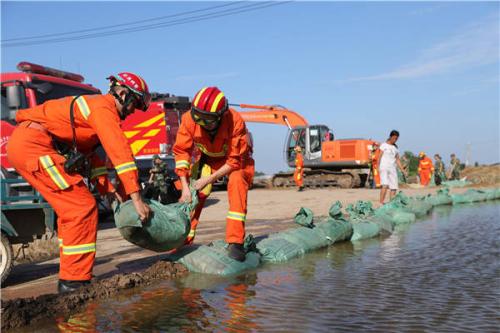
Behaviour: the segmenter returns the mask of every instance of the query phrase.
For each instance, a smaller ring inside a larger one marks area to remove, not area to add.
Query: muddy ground
[[[2,329],[8,329],[31,324],[48,316],[63,315],[76,312],[89,300],[106,298],[123,290],[151,283],[156,280],[175,277],[186,273],[185,269],[177,264],[166,262],[166,255],[139,248],[123,239],[111,222],[99,224],[96,260],[94,268],[95,282],[89,287],[75,294],[59,297],[55,295],[57,286],[58,258],[32,263],[25,263],[14,266],[10,276],[2,286]],[[308,207],[318,216],[325,216],[333,203],[338,200],[345,206],[358,200],[370,200],[378,207],[379,190],[370,189],[342,189],[327,188],[323,189],[309,189],[299,193],[294,189],[254,189],[249,192],[249,203],[246,227],[247,233],[258,236],[280,231],[294,226],[293,219],[300,207]],[[218,190],[208,199],[199,225],[195,244],[205,244],[217,239],[223,239],[225,234],[225,219],[228,209],[227,192]],[[425,188],[421,189],[402,189],[405,194],[411,196],[435,193],[438,188]],[[452,189],[452,193],[460,193],[467,189]]]
[[[162,261],[159,261],[143,272],[139,272],[127,274],[118,274],[106,279],[93,282],[90,286],[81,289],[75,292],[60,296],[56,294],[43,295],[38,297],[25,299],[19,298],[2,302],[1,327],[3,331],[32,324],[45,319],[53,317],[56,313],[59,316],[65,316],[79,311],[91,300],[105,299],[116,294],[120,291],[150,284],[159,279],[166,279],[179,277],[188,273],[187,269],[183,265],[175,263]]]

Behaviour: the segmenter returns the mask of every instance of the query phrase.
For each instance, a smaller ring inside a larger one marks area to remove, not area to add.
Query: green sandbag
[[[448,181],[444,181],[440,184],[446,187],[450,187],[450,188],[454,187],[458,187],[458,188],[467,186],[472,184],[472,183],[466,180],[452,180]]]
[[[391,216],[391,222],[393,222],[395,226],[400,225],[406,224],[413,223],[416,221],[416,215],[410,212],[396,210],[396,211],[389,212],[388,215]]]
[[[353,223],[352,222],[353,231],[352,238],[351,236],[351,241],[358,241],[364,239],[372,238],[378,236],[380,233],[380,226],[375,223],[366,221],[361,221]]]
[[[391,222],[395,225],[399,225],[411,223],[415,222],[416,218],[415,214],[408,209],[407,205],[409,202],[409,198],[403,195],[402,192],[398,192],[391,202],[387,203],[375,211],[375,215],[385,215],[390,217]]]
[[[303,252],[309,252],[316,249],[330,245],[329,241],[326,237],[322,237],[320,233],[315,232],[314,229],[308,228],[300,227],[294,229],[286,230],[274,235],[273,237],[281,238],[286,240],[291,243],[295,244],[300,247],[305,251]]]
[[[349,205],[346,209],[349,214],[349,218],[352,223],[361,222],[365,222],[374,223],[378,225],[381,231],[388,233],[392,233],[394,228],[394,224],[391,216],[383,212],[376,213],[376,212],[373,208],[372,203],[368,201],[358,201],[353,205]]]
[[[352,228],[352,224],[345,220],[336,220],[329,218],[324,222],[318,223],[312,230],[316,233],[323,239],[327,239],[330,245],[340,241],[349,240],[351,237],[353,232]]]
[[[449,189],[447,188],[442,188],[444,189],[439,189],[436,194],[437,195],[429,195],[424,199],[425,201],[433,206],[446,205],[452,204],[453,202],[452,198],[449,194]]]
[[[311,228],[312,228],[314,224],[313,222],[314,216],[312,211],[308,208],[301,207],[299,211],[295,216],[294,219],[295,223],[296,223],[304,227]]]
[[[121,204],[116,204],[114,208],[114,221],[121,235],[128,241],[143,248],[158,252],[168,251],[177,248],[183,244],[190,230],[190,213],[196,202],[195,198],[192,204],[185,204],[177,203],[165,205],[153,200],[146,202],[153,211],[153,216],[144,225],[139,219],[131,200]]]
[[[484,191],[486,194],[486,199],[489,200],[493,200],[500,199],[500,189],[491,189],[489,190],[484,190]]]
[[[203,245],[191,252],[182,256],[178,261],[184,265],[191,272],[218,275],[224,276],[238,274],[244,271],[258,267],[260,263],[260,257],[259,253],[252,251],[246,252],[246,259],[244,262],[240,262],[229,257],[227,253],[227,243],[221,240],[217,240],[209,245]],[[250,249],[246,246],[245,246],[246,250]]]
[[[391,234],[394,230],[395,224],[393,221],[393,217],[388,214],[383,213],[379,214],[375,214],[369,218],[369,221],[377,224],[380,228],[381,233],[383,232]]]
[[[468,203],[479,202],[488,200],[487,199],[487,194],[481,190],[469,189],[469,190],[461,194],[453,194],[452,196],[453,202],[453,204]]]
[[[409,211],[415,214],[417,218],[420,218],[426,216],[432,208],[433,206],[422,198],[423,199],[414,198],[410,198],[406,207]]]
[[[264,262],[283,262],[300,256],[304,254],[305,250],[301,247],[282,238],[276,237],[269,237],[261,240],[257,242],[257,248],[261,256],[261,260]]]

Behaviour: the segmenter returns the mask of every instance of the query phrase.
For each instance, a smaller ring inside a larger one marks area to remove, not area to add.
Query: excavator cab
[[[305,164],[318,163],[322,161],[322,146],[325,141],[333,141],[333,133],[331,133],[328,127],[324,125],[311,125],[309,126],[301,126],[293,128],[289,131],[288,137],[286,142],[285,155],[285,159],[290,167],[294,167],[296,154],[294,150],[295,146],[300,146],[303,152]]]

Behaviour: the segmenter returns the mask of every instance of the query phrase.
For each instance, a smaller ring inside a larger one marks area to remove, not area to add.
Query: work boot
[[[74,291],[82,287],[86,286],[90,284],[90,280],[79,281],[77,280],[61,280],[61,278],[58,282],[58,294],[62,294]]]
[[[304,189],[304,187],[299,187],[298,192],[302,192]]]
[[[230,243],[227,249],[228,251],[228,256],[231,258],[241,262],[245,261],[246,257],[245,252],[243,245],[243,244],[234,243]]]

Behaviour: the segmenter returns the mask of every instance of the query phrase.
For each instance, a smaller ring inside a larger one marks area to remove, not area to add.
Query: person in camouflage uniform
[[[450,155],[450,166],[448,178],[451,180],[458,180],[460,179],[460,175],[461,163],[454,153]]]
[[[167,194],[168,190],[166,181],[167,165],[164,161],[162,161],[159,155],[153,155],[153,166],[150,171],[151,176],[148,182],[153,184],[154,190],[153,199],[160,197],[160,203],[166,203]]]
[[[446,180],[445,167],[444,163],[441,158],[439,154],[435,154],[434,157],[435,162],[434,164],[435,172],[434,176],[435,184],[439,186],[442,182]]]

